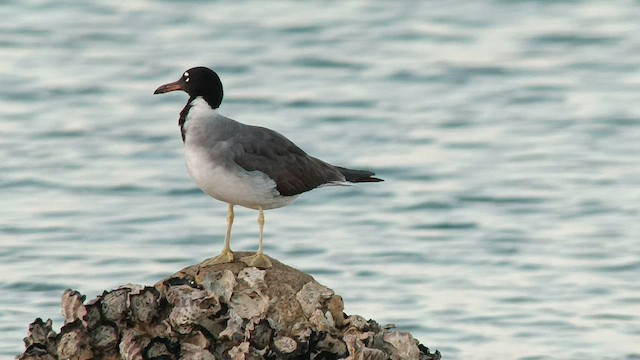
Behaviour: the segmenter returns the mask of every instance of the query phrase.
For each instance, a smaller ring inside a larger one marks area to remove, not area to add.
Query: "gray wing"
[[[320,160],[310,156],[292,142],[279,133],[263,127],[243,125],[233,136],[234,162],[247,171],[259,170],[274,180],[281,195],[292,196],[305,192],[327,183],[338,181],[345,181],[345,178],[337,168]]]

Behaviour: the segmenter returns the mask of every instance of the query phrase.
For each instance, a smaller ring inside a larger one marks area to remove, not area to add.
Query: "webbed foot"
[[[256,253],[255,255],[247,256],[240,259],[243,262],[247,265],[262,269],[267,269],[272,267],[272,264],[268,257],[266,256],[262,253]]]

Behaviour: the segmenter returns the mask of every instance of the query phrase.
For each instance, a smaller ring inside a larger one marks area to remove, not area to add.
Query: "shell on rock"
[[[234,337],[235,338],[241,335],[244,339],[244,335],[242,332],[242,325],[244,324],[244,320],[235,312],[231,311],[228,314],[227,327],[219,334],[220,338],[226,338],[231,341],[235,341]]]
[[[129,311],[128,306],[128,294],[131,289],[125,288],[120,288],[112,291],[103,293],[101,301],[101,311],[104,318],[115,323],[123,321],[128,314]]]
[[[285,336],[277,336],[273,341],[273,349],[278,357],[284,357],[295,352],[298,348],[298,343],[293,339],[289,337]]]
[[[78,319],[73,322],[67,324],[63,326],[59,335],[58,338],[56,353],[59,359],[63,359],[86,360],[95,358],[90,342],[90,337],[86,330],[86,328],[80,319]]]
[[[335,294],[332,290],[315,282],[309,282],[303,286],[301,290],[296,294],[296,298],[300,304],[304,313],[308,316],[312,316],[316,309],[321,308],[325,300],[329,299]]]
[[[73,322],[77,319],[83,319],[87,313],[87,311],[83,303],[86,297],[78,292],[70,289],[66,289],[63,293],[61,301],[62,315],[64,320],[64,324],[67,324]]]
[[[315,345],[316,349],[321,352],[334,355],[338,358],[342,358],[348,355],[348,350],[346,344],[342,341],[334,337],[327,333],[323,333],[318,340]]]
[[[197,345],[190,343],[185,342],[181,344],[181,353],[180,360],[216,360],[216,357],[209,351]]]
[[[151,323],[142,322],[140,323],[135,323],[134,330],[139,334],[145,336],[149,338],[162,337],[170,337],[172,332],[170,324],[165,320],[161,321],[155,321]]]
[[[259,318],[261,321],[269,307],[269,297],[259,290],[252,290],[246,289],[246,290],[234,293],[229,303],[231,310],[237,313],[240,318],[245,319],[254,319]]]
[[[189,334],[202,319],[214,314],[222,308],[216,299],[209,297],[205,290],[193,288],[187,285],[177,285],[169,288],[166,293],[167,300],[174,306],[170,313],[168,320],[172,327],[172,329],[181,334]]]
[[[102,319],[102,311],[101,313],[102,303],[101,305],[102,297],[100,296],[85,305],[86,313],[84,320],[86,324],[87,328],[91,329],[99,325]]]
[[[178,359],[176,355],[171,349],[172,345],[168,339],[155,338],[150,341],[149,342],[142,351],[143,359],[154,359],[173,360]]]
[[[343,338],[346,344],[349,354],[353,357],[357,357],[362,351],[362,349],[366,347],[363,341],[368,339],[375,334],[368,332],[362,332],[356,327],[352,326],[345,332]]]
[[[394,359],[403,360],[418,359],[420,354],[420,350],[417,345],[417,341],[407,332],[394,331],[390,332],[386,331],[383,336],[384,341],[393,345],[395,351],[393,352],[392,357]]]
[[[38,343],[28,346],[24,353],[16,357],[17,360],[57,360],[58,358],[54,355],[50,353],[47,349],[45,345]]]
[[[344,323],[345,326],[350,327],[354,327],[360,331],[364,331],[368,326],[368,321],[361,316],[359,315],[351,315],[353,316],[348,316]]]
[[[139,322],[146,323],[150,322],[159,315],[159,304],[160,294],[154,287],[144,287],[138,291],[129,293],[129,304],[131,311],[131,315],[134,321]]]
[[[271,341],[274,330],[270,327],[268,321],[264,320],[254,325],[250,340],[251,346],[259,350],[264,349],[269,346]]]
[[[239,340],[246,341],[251,338],[254,329],[267,315],[270,305],[270,297],[264,293],[267,289],[264,279],[266,271],[255,268],[245,268],[238,273],[236,280],[231,280],[226,272],[221,276],[217,274],[205,287],[211,289],[213,294],[221,294],[220,289],[233,289],[233,294],[219,298],[227,308],[227,313],[228,319],[226,328],[218,335],[225,337],[233,341]]]
[[[24,342],[27,348],[28,347],[34,344],[45,344],[53,340],[55,340],[56,334],[52,329],[52,320],[48,319],[45,323],[41,318],[37,318],[34,322],[29,325],[29,329],[27,337],[24,338]]]
[[[330,332],[333,327],[334,329],[335,323],[331,314],[328,310],[325,315],[320,309],[316,309],[313,314],[309,318],[309,320],[315,328],[322,332]]]
[[[237,276],[238,280],[241,280],[247,284],[251,288],[260,288],[265,286],[264,278],[266,274],[266,270],[262,270],[254,267],[248,267],[240,271]]]
[[[142,339],[132,330],[126,329],[123,334],[119,346],[119,352],[123,360],[143,360],[143,349],[147,346],[150,341],[146,339]]]
[[[363,348],[361,353],[362,355],[362,360],[386,360],[390,357],[384,352],[378,349],[370,348],[366,347],[364,348]],[[392,356],[392,360],[398,360],[400,359],[393,358]],[[418,359],[417,357],[415,358],[410,358],[413,360]],[[356,357],[357,360],[360,357]]]
[[[245,341],[236,346],[235,346],[228,351],[228,356],[233,360],[245,360],[246,355],[249,351],[250,343],[247,341]]]
[[[34,322],[29,325],[29,330],[28,335],[24,339],[26,349],[24,353],[15,358],[19,360],[50,360],[57,359],[55,355],[57,346],[56,341],[56,334],[52,329],[52,322],[49,318],[45,323],[41,318],[37,318]]]
[[[204,290],[192,287],[188,285],[176,285],[168,288],[165,293],[166,298],[170,304],[175,305],[173,306],[183,303],[187,301],[192,302],[203,299],[208,298],[208,293]]]
[[[92,330],[90,332],[91,342],[91,346],[97,350],[101,352],[107,352],[113,350],[117,346],[118,338],[118,327],[114,324],[109,324],[105,323],[97,326]]]
[[[209,295],[218,299],[222,302],[229,302],[230,299],[233,293],[234,288],[237,283],[235,275],[229,270],[222,270],[224,271],[209,272],[205,274],[202,281],[202,285]]]
[[[326,307],[331,317],[330,317],[325,313],[326,318],[329,319],[329,318],[333,320],[333,324],[338,327],[342,326],[345,318],[344,311],[344,303],[342,297],[334,294],[326,301]]]

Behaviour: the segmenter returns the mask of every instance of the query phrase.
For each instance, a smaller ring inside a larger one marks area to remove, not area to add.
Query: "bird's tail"
[[[341,167],[336,167],[343,176],[345,177],[346,181],[354,183],[367,182],[380,182],[385,180],[378,178],[374,177],[375,173],[369,171],[348,169]]]

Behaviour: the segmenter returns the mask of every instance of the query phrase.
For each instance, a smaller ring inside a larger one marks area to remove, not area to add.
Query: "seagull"
[[[207,265],[220,264],[235,261],[230,245],[231,231],[234,218],[234,206],[238,205],[258,211],[259,237],[258,250],[255,255],[247,256],[239,259],[247,265],[265,269],[273,266],[263,251],[264,210],[280,208],[291,204],[300,194],[321,186],[368,182],[379,182],[384,180],[375,177],[373,172],[334,166],[309,155],[281,134],[268,128],[244,124],[217,113],[223,98],[222,83],[217,73],[206,67],[194,67],[184,72],[179,80],[158,87],[153,94],[160,94],[181,90],[189,95],[186,105],[180,113],[178,122],[183,140],[187,170],[196,185],[209,196],[228,204],[227,226],[224,247],[220,255],[207,261]]]

